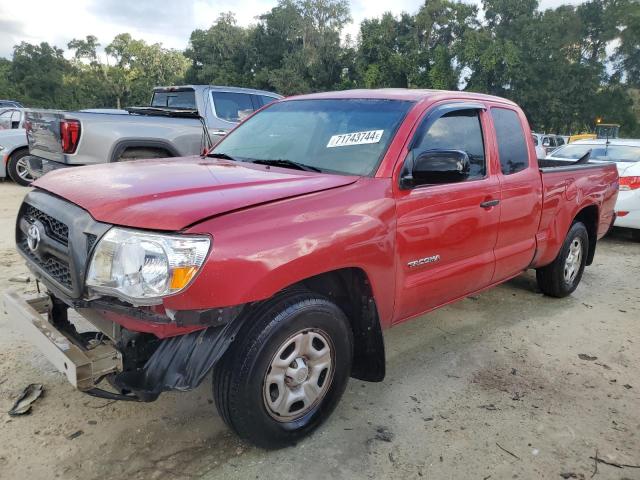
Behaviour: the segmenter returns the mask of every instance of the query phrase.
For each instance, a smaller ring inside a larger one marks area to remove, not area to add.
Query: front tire
[[[580,222],[575,222],[571,227],[568,233],[557,257],[552,263],[544,267],[537,269],[536,274],[538,286],[545,295],[561,298],[570,295],[577,287],[581,280],[586,264],[586,260],[589,249],[589,238],[587,230],[584,224]]]
[[[9,177],[16,183],[22,186],[27,186],[32,183],[33,179],[29,173],[26,162],[26,158],[29,153],[27,149],[21,149],[12,153],[7,162],[7,169]]]
[[[352,358],[352,332],[347,319],[341,309],[327,298],[305,290],[281,293],[260,305],[244,318],[245,323],[234,342],[214,369],[213,388],[216,405],[225,423],[241,437],[260,447],[271,449],[291,445],[306,436],[327,419],[339,401],[346,387],[351,370]]]

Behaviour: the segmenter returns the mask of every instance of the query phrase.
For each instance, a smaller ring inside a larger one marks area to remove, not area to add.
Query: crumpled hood
[[[57,195],[87,210],[96,220],[118,225],[157,230],[180,230],[206,218],[255,205],[325,190],[354,183],[358,177],[316,173],[215,159],[205,159],[194,157],[146,160],[62,169],[50,172],[32,185]]]

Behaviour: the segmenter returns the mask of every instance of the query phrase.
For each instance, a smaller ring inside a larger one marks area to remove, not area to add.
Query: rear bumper
[[[623,216],[617,216],[615,221],[614,226],[619,227],[631,228],[636,229],[640,229],[640,209],[635,211],[629,211],[629,213]]]
[[[36,179],[41,177],[45,174],[51,171],[71,167],[78,165],[69,165],[62,163],[46,159],[33,155],[26,156],[27,168],[32,178]]]
[[[113,373],[121,372],[123,368],[122,356],[110,341],[106,340],[90,349],[83,348],[70,336],[58,329],[44,318],[43,314],[48,311],[49,295],[42,295],[31,298],[24,297],[13,291],[5,291],[0,297],[0,312],[11,326],[22,333],[27,340],[32,344],[61,372],[65,374],[69,382],[79,390],[86,391],[94,389],[97,383],[106,375]]]
[[[4,154],[0,155],[0,178],[5,178],[9,175],[7,175],[7,170],[8,154]]]
[[[624,191],[619,192],[615,208],[618,215],[614,225],[617,227],[622,227],[640,229],[640,189],[635,189],[637,190]]]

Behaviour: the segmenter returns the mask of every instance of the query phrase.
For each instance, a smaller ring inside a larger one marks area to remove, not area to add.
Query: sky
[[[222,12],[233,11],[239,24],[244,26],[256,22],[256,17],[277,5],[277,0],[75,0],[0,0],[0,57],[10,58],[14,45],[21,42],[38,43],[45,41],[64,49],[71,39],[95,35],[103,46],[107,44],[119,33],[128,32],[135,38],[143,39],[149,43],[162,43],[165,48],[186,49],[190,34],[195,28],[208,28]],[[425,0],[395,0],[391,1],[369,0],[351,0],[352,24],[348,25],[344,33],[357,37],[359,23],[364,19],[378,16],[387,11],[397,14],[404,12],[415,13]],[[540,0],[540,8],[552,8],[564,3],[578,4],[585,0]],[[480,0],[464,0],[478,4]]]

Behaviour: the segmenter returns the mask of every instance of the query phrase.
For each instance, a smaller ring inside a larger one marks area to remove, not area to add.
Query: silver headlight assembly
[[[116,296],[135,305],[150,305],[160,303],[162,297],[179,292],[193,280],[204,262],[211,244],[211,239],[207,236],[159,234],[114,227],[105,234],[96,245],[87,274],[86,284],[90,293]]]

